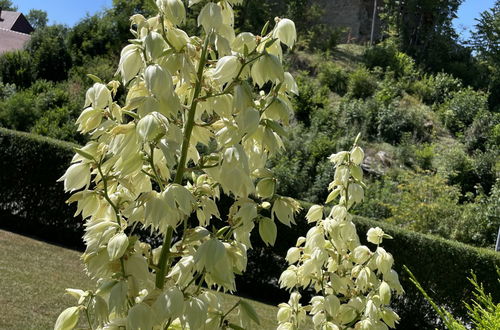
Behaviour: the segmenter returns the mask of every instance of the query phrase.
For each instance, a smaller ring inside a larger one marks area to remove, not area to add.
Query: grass
[[[47,329],[52,329],[58,315],[61,311],[75,303],[74,298],[64,295],[65,288],[91,288],[95,286],[84,272],[79,252],[71,250],[5,231],[0,230],[0,304],[1,308],[0,319],[0,329],[34,329],[38,330]],[[252,304],[260,317],[261,325],[254,328],[263,329],[275,329],[277,307],[271,306],[253,301],[247,300]],[[218,293],[222,297],[224,309],[228,310],[241,298],[226,294]]]

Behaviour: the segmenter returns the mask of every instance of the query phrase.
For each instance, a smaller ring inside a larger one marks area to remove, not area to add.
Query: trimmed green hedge
[[[63,175],[71,160],[73,153],[72,149],[74,145],[60,141],[31,134],[0,128],[0,224],[2,228],[40,237],[50,241],[73,247],[83,248],[82,236],[83,230],[81,218],[74,218],[75,206],[68,206],[65,202],[70,196],[63,191],[62,184],[55,181]]]
[[[72,145],[64,142],[0,128],[0,227],[38,236],[67,246],[82,247],[81,237],[83,232],[82,219],[73,217],[75,208],[64,203],[69,196],[63,192],[62,184],[55,182],[66,170],[73,154]],[[395,265],[406,293],[403,297],[395,301],[394,305],[402,318],[398,329],[429,329],[441,326],[436,315],[414,286],[410,282],[408,276],[402,269],[403,263],[409,267],[424,287],[438,303],[447,306],[454,315],[467,320],[467,312],[462,302],[471,299],[472,287],[466,278],[470,275],[470,270],[474,270],[480,282],[484,284],[486,291],[491,293],[495,301],[500,301],[500,290],[495,268],[500,266],[500,254],[490,250],[476,248],[459,243],[427,235],[406,231],[386,223],[360,218],[355,219],[360,237],[364,239],[368,228],[378,226],[395,238],[383,242],[384,247],[394,255]],[[275,247],[266,247],[257,235],[253,235],[252,239],[254,247],[249,253],[248,271],[238,279],[238,293],[263,301],[275,304],[287,300],[288,294],[278,288],[277,279],[286,265],[283,258],[288,248],[294,245],[297,237],[305,234],[309,226],[304,220],[308,205],[304,204],[304,208],[298,218],[298,224],[290,228],[279,224],[277,241]],[[228,200],[223,200],[222,204],[229,204]]]

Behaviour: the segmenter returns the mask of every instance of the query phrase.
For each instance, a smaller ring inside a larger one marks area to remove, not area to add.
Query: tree
[[[477,67],[471,54],[471,49],[461,44],[453,27],[452,23],[463,0],[445,0],[441,1],[421,0],[385,0],[381,16],[385,26],[385,35],[395,38],[401,51],[413,57],[417,62],[435,72],[444,71],[451,73],[460,78],[467,84],[482,84],[481,78],[478,78]]]
[[[31,9],[26,17],[29,22],[34,29],[36,30],[41,29],[46,27],[48,22],[48,16],[46,11],[35,9]]]
[[[14,5],[12,1],[10,0],[0,0],[0,7],[2,10],[11,11],[17,11],[18,7]]]
[[[52,25],[34,32],[26,47],[32,58],[33,68],[37,79],[44,79],[54,81],[60,81],[66,79],[68,72],[71,67],[71,58],[66,46],[66,37],[68,29],[62,25]]]

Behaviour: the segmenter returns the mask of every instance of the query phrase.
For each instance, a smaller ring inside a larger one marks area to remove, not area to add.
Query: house
[[[23,14],[21,13],[10,11],[3,11],[0,7],[0,54],[9,51],[22,49],[26,43],[30,38],[30,33],[34,31],[33,27],[30,24]]]

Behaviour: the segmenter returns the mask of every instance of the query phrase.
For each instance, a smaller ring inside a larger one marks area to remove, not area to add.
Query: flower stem
[[[203,71],[206,63],[208,44],[209,44],[210,34],[206,36],[198,68],[196,85],[192,103],[188,113],[188,117],[185,122],[182,146],[181,149],[181,156],[177,168],[176,177],[175,175],[174,183],[181,184],[186,167],[187,156],[191,135],[193,128],[196,109],[198,102],[198,97],[201,91],[202,87]],[[173,227],[169,226],[165,235],[158,266],[159,268],[158,272],[156,273],[155,284],[158,289],[163,289],[165,281],[165,276],[170,265],[168,259],[170,252],[170,247],[173,231]]]

